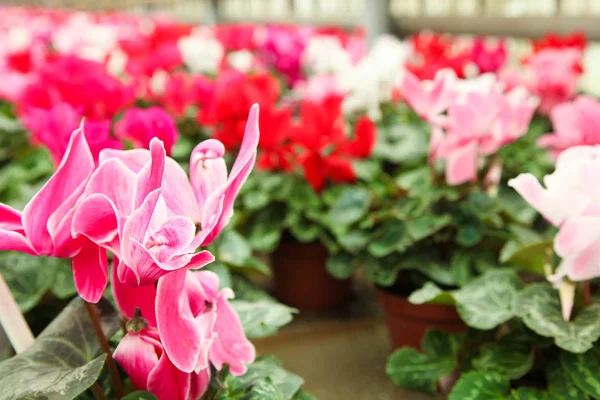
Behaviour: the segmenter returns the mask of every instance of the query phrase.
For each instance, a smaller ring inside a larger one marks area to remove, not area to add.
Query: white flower
[[[350,54],[345,50],[340,42],[337,38],[329,36],[317,35],[310,39],[301,57],[302,66],[310,73],[317,75],[331,73],[335,74],[342,73],[352,68],[352,63]]]
[[[220,63],[224,55],[224,49],[220,42],[215,39],[202,36],[198,34],[194,34],[180,39],[177,44],[184,63],[190,71],[198,73],[213,73],[217,72]]]
[[[244,73],[249,71],[252,67],[254,63],[254,55],[250,51],[246,50],[241,50],[237,51],[228,53],[228,61],[231,66],[236,69]]]

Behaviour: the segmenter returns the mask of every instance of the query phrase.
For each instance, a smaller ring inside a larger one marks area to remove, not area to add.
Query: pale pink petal
[[[158,262],[166,262],[173,256],[189,246],[195,235],[196,226],[193,221],[186,217],[182,216],[176,216],[168,219],[162,226],[160,230],[152,234],[148,239],[145,245],[146,247]]]
[[[589,280],[595,278],[600,277],[600,241],[595,241],[585,249],[573,257],[563,259],[562,263],[567,263],[568,267],[567,271],[567,275],[569,279],[575,282]]]
[[[562,257],[571,257],[576,253],[581,251],[600,238],[600,217],[575,217],[567,220],[562,224],[559,231],[554,240],[554,247],[557,254]]]
[[[193,151],[190,158],[190,181],[197,201],[202,209],[211,193],[227,182],[227,168],[225,162],[222,157],[225,152],[225,149],[222,143],[214,139],[209,139],[198,144]]]
[[[528,173],[524,173],[508,181],[508,186],[514,188],[517,193],[535,209],[539,211],[542,207],[542,201],[545,190],[534,175]]]
[[[35,250],[40,254],[52,254],[54,246],[47,229],[46,225],[53,212],[66,203],[73,203],[78,199],[71,196],[75,192],[79,192],[94,168],[94,161],[82,130],[78,129],[72,135],[65,155],[56,172],[26,206],[23,212],[22,219],[26,235]],[[53,218],[60,219],[60,215]]]
[[[128,332],[119,343],[113,354],[114,359],[121,365],[136,388],[140,390],[147,390],[149,376],[151,372],[158,363],[159,360],[155,346],[152,341],[144,340],[143,332]]]
[[[155,310],[156,304],[156,288],[154,284],[136,287],[124,283],[119,280],[117,271],[120,260],[115,260],[113,264],[112,279],[111,284],[113,295],[121,313],[128,318],[133,318],[135,309],[139,308],[141,312],[141,316],[146,319],[151,327],[157,327]]]
[[[202,216],[200,203],[196,201],[190,182],[185,172],[179,164],[171,158],[166,158],[165,177],[163,183],[163,197],[170,212],[175,215],[182,215],[186,216],[194,221],[200,223]]]
[[[73,274],[75,285],[80,296],[85,300],[91,303],[97,303],[101,298],[106,288],[108,280],[108,264],[106,250],[101,248],[93,243],[89,241],[72,259]]]
[[[458,149],[451,153],[447,160],[446,169],[446,180],[449,185],[458,185],[470,181],[474,181],[477,179],[478,161],[479,156],[478,147],[476,142],[472,142]]]
[[[244,331],[238,316],[229,303],[228,298],[233,298],[233,292],[229,289],[224,289],[220,292],[216,307],[217,309],[217,318],[214,329],[216,333],[216,337],[210,351],[210,359],[215,368],[220,370],[224,364],[228,364],[232,375],[241,375],[245,373],[247,369],[247,365],[254,361],[256,353],[253,345],[245,336]]]
[[[130,169],[133,173],[138,174],[147,163],[151,160],[151,153],[146,149],[121,150],[109,149],[105,149],[101,151],[99,158],[99,163],[101,164],[111,159],[117,159],[124,163],[128,169]]]

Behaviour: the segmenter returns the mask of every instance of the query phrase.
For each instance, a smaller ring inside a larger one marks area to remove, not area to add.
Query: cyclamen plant
[[[73,276],[77,290],[84,300],[105,351],[109,351],[95,307],[91,304],[101,301],[109,279],[108,250],[112,256],[111,287],[120,314],[127,319],[127,333],[116,348],[114,356],[138,389],[149,391],[159,399],[198,399],[209,389],[212,375],[224,370],[235,376],[243,375],[255,358],[255,351],[245,334],[239,318],[229,302],[233,297],[233,290],[220,287],[219,277],[212,271],[196,271],[215,259],[207,250],[196,251],[214,241],[233,215],[233,204],[239,190],[253,168],[259,136],[257,104],[251,109],[239,154],[228,175],[223,158],[224,147],[214,138],[201,143],[192,152],[189,179],[181,166],[166,155],[163,142],[155,138],[150,141],[150,150],[101,150],[97,165],[86,140],[85,123],[72,134],[64,156],[55,173],[21,212],[1,204],[0,247],[5,250],[72,259]],[[115,395],[120,398],[124,392],[109,353],[107,363]],[[10,331],[15,325],[9,315],[4,328]],[[28,389],[17,387],[15,394]]]

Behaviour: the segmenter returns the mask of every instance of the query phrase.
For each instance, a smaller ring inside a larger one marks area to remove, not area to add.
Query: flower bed
[[[6,398],[92,395],[117,399],[136,388],[160,399],[235,398],[310,399],[301,389],[302,379],[282,369],[272,357],[257,358],[249,338],[274,334],[298,310],[321,310],[340,306],[351,294],[351,279],[358,268],[378,289],[391,325],[395,350],[386,367],[392,380],[408,389],[448,393],[453,400],[489,392],[498,398],[531,396],[596,397],[594,366],[600,329],[592,279],[596,278],[595,185],[600,106],[597,100],[579,93],[586,39],[578,33],[564,38],[551,35],[533,43],[526,58],[513,57],[503,41],[487,38],[466,39],[424,32],[404,41],[384,35],[367,50],[362,30],[281,25],[188,26],[168,19],[3,7],[0,11],[0,113],[0,249],[0,271],[14,295],[0,285],[7,307],[0,310],[0,319],[17,354],[0,364],[0,387],[12,387]],[[254,286],[247,277],[271,272],[260,253],[271,255],[276,295],[287,307]],[[51,343],[58,337],[67,343],[65,350]],[[38,334],[55,317],[34,342],[28,326]],[[23,367],[35,358],[45,365]],[[38,376],[31,386],[18,383]]]

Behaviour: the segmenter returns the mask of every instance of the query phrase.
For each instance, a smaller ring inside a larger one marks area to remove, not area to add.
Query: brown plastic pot
[[[281,243],[271,257],[275,284],[274,292],[276,297],[285,304],[297,308],[301,311],[323,311],[335,308],[345,302],[351,295],[351,279],[338,280],[332,277],[326,270],[326,260],[328,256],[326,248],[319,243],[304,244],[293,241],[286,241]]]
[[[440,329],[450,332],[463,332],[468,328],[461,319],[457,312],[455,307],[446,305],[430,304],[423,304],[419,305],[410,303],[407,298],[382,289],[378,289],[380,300],[384,308],[386,320],[394,349],[406,346],[410,346],[421,349],[421,341],[424,336],[426,331],[431,328]]]

